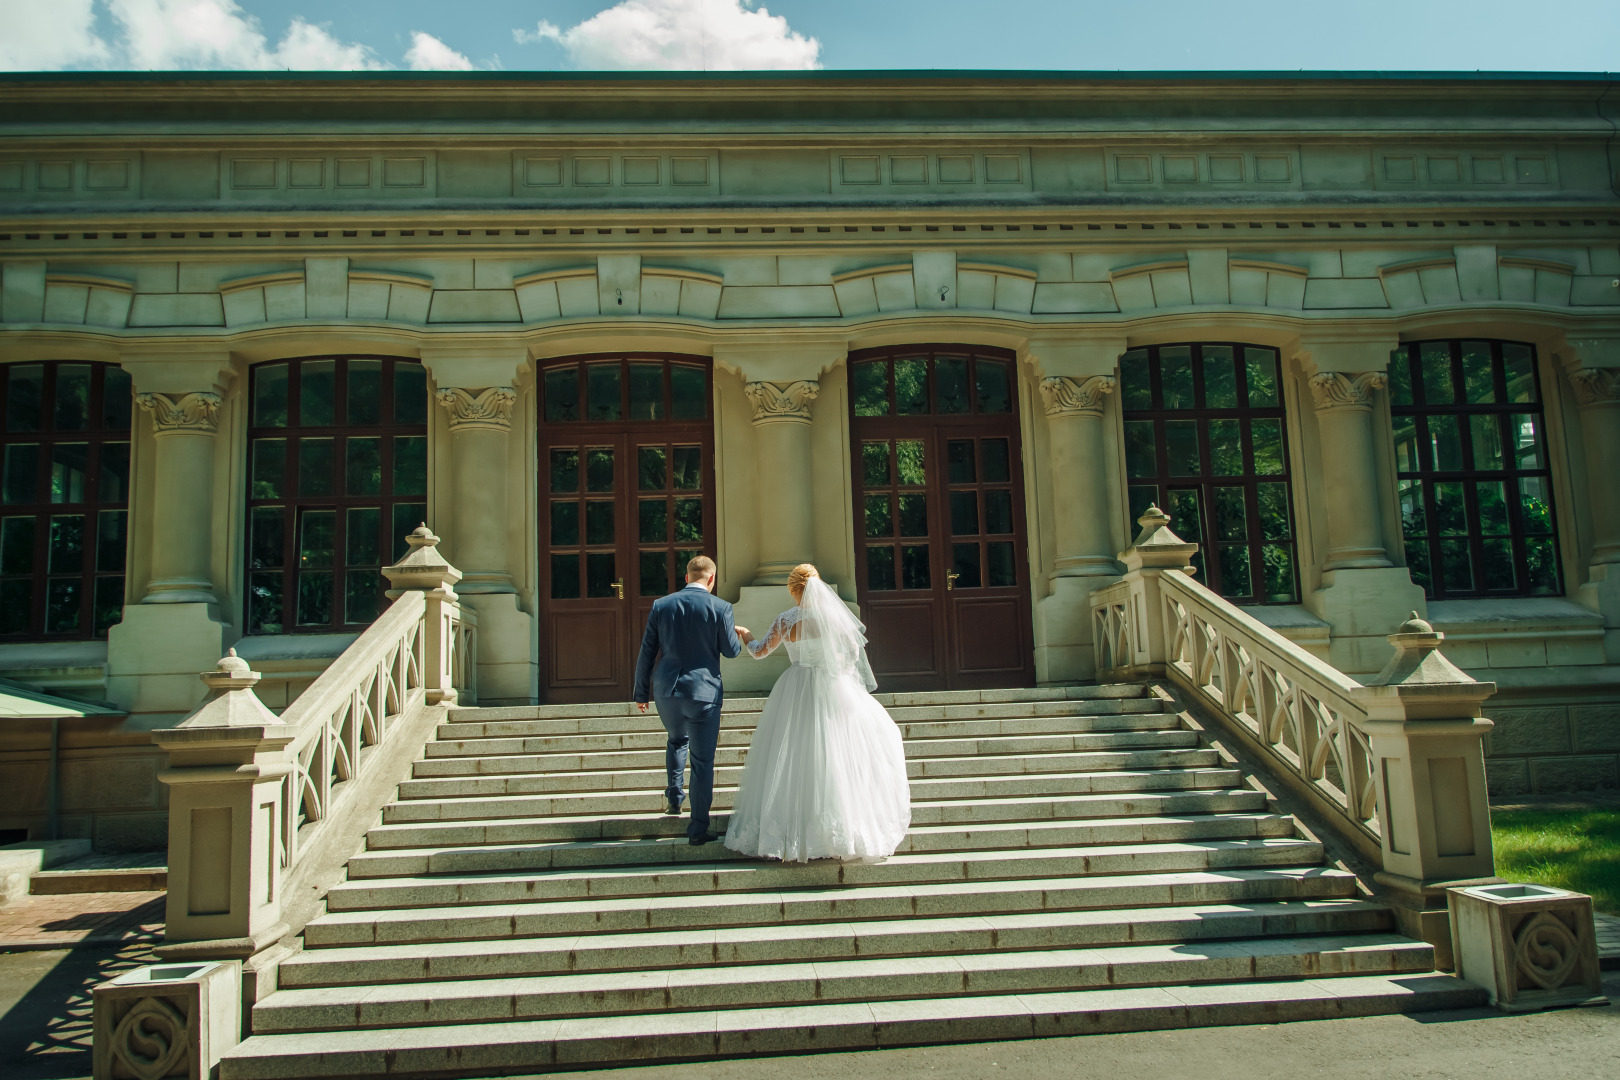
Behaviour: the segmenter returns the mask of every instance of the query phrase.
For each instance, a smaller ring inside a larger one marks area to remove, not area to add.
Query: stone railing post
[[[1401,931],[1432,943],[1443,966],[1450,967],[1451,942],[1446,888],[1495,881],[1482,741],[1493,724],[1481,715],[1481,704],[1495,692],[1495,684],[1478,682],[1450,663],[1438,650],[1444,636],[1413,614],[1388,640],[1396,652],[1381,672],[1354,691],[1354,699],[1367,713],[1362,725],[1368,738],[1377,788],[1383,869],[1374,878],[1387,889]]]
[[[753,585],[785,584],[792,567],[810,560],[813,554],[811,427],[811,404],[819,394],[819,381],[802,379],[784,382],[756,381],[746,382],[743,390],[752,408],[752,419],[758,438],[758,474],[763,479],[757,494],[761,527],[759,538],[760,559]]]
[[[423,591],[426,601],[423,652],[423,678],[427,704],[453,706],[457,703],[458,693],[454,678],[455,629],[452,616],[459,610],[459,599],[453,587],[462,577],[461,572],[446,561],[436,550],[440,540],[424,523],[406,537],[410,550],[396,563],[381,570],[393,586],[385,593],[391,600],[411,590]]]
[[[166,959],[250,959],[276,943],[289,930],[281,918],[283,859],[281,835],[283,779],[293,768],[284,751],[296,733],[259,701],[253,689],[260,676],[232,651],[212,671],[200,675],[209,695],[192,715],[175,727],[152,732],[153,742],[167,754],[168,765],[159,778],[170,787],[165,945],[159,950]]]
[[[1169,660],[1168,627],[1164,618],[1159,579],[1164,570],[1180,570],[1189,574],[1195,572],[1190,560],[1198,550],[1198,544],[1184,541],[1169,528],[1171,518],[1156,506],[1150,506],[1138,520],[1141,530],[1132,546],[1119,554],[1118,559],[1126,568],[1124,579],[1130,586],[1130,617],[1140,631],[1131,641],[1130,671],[1135,675],[1162,675]]]

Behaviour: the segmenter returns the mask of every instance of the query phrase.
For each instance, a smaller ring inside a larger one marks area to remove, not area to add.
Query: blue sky
[[[1339,3],[1263,0],[528,0],[39,0],[0,0],[0,69],[473,67],[515,69],[824,67],[849,68],[1560,70],[1602,71],[1620,68],[1620,0],[1474,0],[1345,0]]]

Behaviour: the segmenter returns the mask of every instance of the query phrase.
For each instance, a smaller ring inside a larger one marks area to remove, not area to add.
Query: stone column
[[[759,543],[760,558],[753,585],[785,584],[793,567],[813,558],[810,422],[810,405],[820,392],[818,381],[802,379],[783,382],[749,381],[743,387],[751,408],[758,446],[757,465],[760,482],[757,494],[760,526]]]
[[[1327,661],[1348,674],[1377,673],[1389,656],[1388,636],[1412,610],[1426,611],[1424,595],[1404,566],[1396,566],[1389,549],[1389,527],[1397,513],[1389,446],[1379,446],[1388,436],[1387,364],[1397,339],[1386,332],[1309,338],[1296,350],[1312,373],[1306,381],[1314,407],[1308,415],[1290,421],[1304,429],[1304,453],[1294,466],[1295,526],[1303,531],[1313,519],[1313,509],[1325,517],[1326,533],[1299,547],[1300,573],[1304,606],[1331,627]],[[1311,558],[1320,560],[1320,587],[1311,590]],[[1309,437],[1314,424],[1314,455]]]
[[[1119,572],[1111,551],[1107,508],[1108,490],[1104,447],[1103,398],[1116,390],[1116,378],[1098,375],[1089,377],[1047,376],[1040,383],[1049,429],[1049,465],[1055,485],[1062,486],[1064,497],[1054,502],[1053,524],[1056,548],[1053,564],[1055,577],[1115,576]]]
[[[1585,581],[1571,594],[1603,617],[1605,658],[1609,664],[1620,664],[1620,487],[1614,478],[1620,473],[1620,339],[1586,339],[1571,342],[1577,355],[1569,374],[1580,416],[1587,483],[1586,507],[1592,527],[1592,548]]]
[[[496,386],[480,389],[441,387],[436,392],[437,401],[449,412],[453,477],[451,533],[457,562],[464,568],[460,591],[466,594],[515,592],[507,562],[505,536],[509,449],[507,442],[517,395],[511,386]]]
[[[149,504],[152,528],[151,576],[142,603],[217,603],[210,567],[213,532],[212,511],[215,445],[221,401],[220,395],[209,390],[179,394],[150,392],[136,394],[136,404],[152,414],[155,448],[155,487]]]
[[[1324,570],[1388,567],[1392,565],[1383,541],[1372,418],[1373,393],[1388,385],[1384,370],[1357,372],[1327,371],[1310,376],[1309,384],[1314,401],[1322,451],[1322,481],[1327,494],[1328,540]]]

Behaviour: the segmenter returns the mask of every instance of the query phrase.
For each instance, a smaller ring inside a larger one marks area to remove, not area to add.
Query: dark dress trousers
[[[637,703],[654,702],[668,734],[666,751],[667,797],[678,807],[682,798],[682,781],[689,759],[691,767],[689,838],[707,836],[713,796],[713,767],[723,700],[719,659],[738,657],[742,647],[734,628],[732,606],[699,585],[689,585],[656,601],[650,611],[638,659],[633,695]]]

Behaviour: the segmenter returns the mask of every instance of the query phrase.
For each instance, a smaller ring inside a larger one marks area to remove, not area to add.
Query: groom
[[[639,710],[645,714],[650,694],[668,734],[666,754],[666,814],[679,815],[682,798],[681,784],[689,755],[691,763],[691,817],[687,832],[690,845],[699,846],[718,838],[708,832],[713,792],[713,769],[723,698],[719,660],[739,656],[741,645],[733,619],[732,605],[712,595],[717,565],[707,556],[699,555],[688,561],[685,588],[655,601],[649,615],[636,668],[634,698]]]

